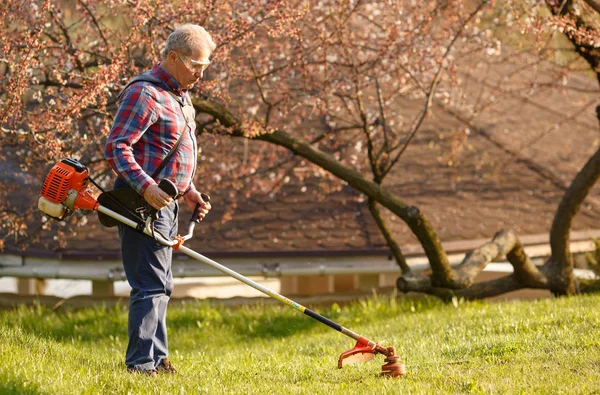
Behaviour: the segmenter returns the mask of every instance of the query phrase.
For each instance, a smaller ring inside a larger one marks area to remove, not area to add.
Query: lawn
[[[527,302],[457,302],[446,305],[434,299],[375,296],[342,306],[313,307],[319,312],[354,331],[397,348],[409,373],[399,379],[378,377],[383,360],[381,356],[370,362],[337,369],[336,362],[340,353],[353,346],[351,339],[283,305],[227,307],[211,306],[205,302],[194,302],[171,307],[168,313],[171,359],[180,373],[174,376],[164,375],[155,378],[128,374],[124,366],[127,315],[126,306],[55,311],[38,306],[0,312],[0,393],[51,394],[95,393],[184,394],[437,394],[441,393],[576,394],[600,393],[600,296],[583,296]]]

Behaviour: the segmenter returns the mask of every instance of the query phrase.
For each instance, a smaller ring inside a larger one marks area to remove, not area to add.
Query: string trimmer
[[[157,213],[140,217],[137,213],[127,212],[127,217],[99,203],[97,199],[93,197],[88,187],[90,181],[101,190],[100,186],[92,180],[86,167],[74,159],[65,159],[53,167],[44,182],[38,204],[38,208],[49,216],[58,220],[63,220],[78,209],[96,211],[100,214],[110,217],[140,231],[153,238],[159,243],[173,248],[236,279],[277,300],[338,331],[356,341],[355,347],[342,353],[337,361],[339,369],[348,364],[369,361],[377,354],[385,355],[385,363],[382,367],[382,375],[387,376],[398,377],[406,373],[404,364],[400,363],[394,347],[384,347],[285,297],[198,253],[184,246],[184,242],[192,237],[195,224],[199,223],[198,216],[200,207],[198,205],[192,214],[187,236],[178,236],[171,241],[152,227]],[[172,196],[176,196],[176,188],[169,182],[162,182],[158,185]]]

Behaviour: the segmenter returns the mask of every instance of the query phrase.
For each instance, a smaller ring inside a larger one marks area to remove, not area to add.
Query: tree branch
[[[339,178],[345,181],[354,188],[382,205],[401,218],[410,228],[422,245],[428,258],[433,271],[433,281],[435,285],[444,286],[455,281],[455,275],[449,263],[440,241],[426,217],[415,207],[407,205],[392,193],[380,185],[368,180],[361,174],[355,170],[344,165],[332,157],[312,146],[308,142],[295,139],[281,130],[277,130],[271,133],[262,134],[254,138],[255,139],[281,146],[319,166]],[[222,105],[204,100],[194,99],[193,103],[197,112],[212,115],[228,130],[229,135],[236,137],[245,137],[241,125],[241,121]]]
[[[388,164],[387,168],[383,170],[382,178],[394,167],[418,131],[429,110],[435,95],[435,91],[440,80],[443,69],[443,61],[446,59],[454,45],[464,30],[466,26],[487,3],[487,1],[482,1],[476,9],[469,16],[464,22],[449,44],[443,56],[439,62],[439,67],[431,84],[429,90],[426,94],[427,99],[420,116],[415,119],[408,137],[403,146],[395,156]]]
[[[397,280],[398,289],[405,292],[412,291],[432,293],[442,297],[450,292],[454,295],[460,290],[466,290],[475,287],[474,280],[489,263],[500,259],[506,256],[514,268],[513,279],[518,281],[519,287],[546,288],[548,284],[547,278],[530,260],[526,254],[516,234],[511,230],[504,230],[497,233],[491,241],[468,253],[460,264],[453,269],[456,274],[455,281],[444,291],[433,289],[432,283],[425,274],[414,275],[410,272]],[[470,294],[463,291],[462,296]],[[491,289],[496,289],[495,284]],[[502,287],[507,285],[503,283]]]
[[[382,216],[376,202],[370,197],[368,200],[369,205],[369,209],[387,243],[391,250],[392,254],[394,257],[403,274],[410,272],[410,268],[408,265],[400,247],[396,242],[393,235]]]
[[[76,49],[73,47],[70,35],[69,34],[68,29],[64,24],[62,20],[52,11],[49,12],[55,22],[58,26],[62,33],[65,39],[65,43],[67,52],[72,56],[76,64],[78,69],[82,72],[84,71],[84,67],[79,59],[76,55]]]
[[[600,3],[594,0],[582,0],[586,3],[594,10],[598,13],[600,13]]]
[[[581,205],[592,188],[600,177],[600,148],[588,161],[574,179],[562,199],[555,215],[550,233],[550,241],[552,253],[552,258],[547,264],[548,268],[551,272],[552,284],[552,291],[559,294],[570,294],[575,293],[575,281],[573,271],[573,262],[569,245],[569,233],[573,220]]]
[[[382,152],[386,152],[389,146],[388,131],[388,126],[386,121],[385,112],[381,91],[379,83],[378,78],[375,78],[376,89],[378,102],[380,113],[379,118],[380,116],[380,123],[382,126],[384,139],[384,143],[382,148]]]
[[[100,36],[107,48],[109,47],[109,44],[102,31],[95,17],[87,5],[83,0],[79,0],[79,2],[83,7],[90,17]]]

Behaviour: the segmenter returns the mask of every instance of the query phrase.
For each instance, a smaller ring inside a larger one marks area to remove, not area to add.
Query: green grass
[[[396,346],[409,373],[400,379],[381,378],[377,376],[384,359],[380,356],[368,363],[337,369],[336,362],[339,353],[353,346],[351,339],[285,306],[212,307],[202,302],[171,307],[168,313],[171,359],[181,374],[152,378],[127,374],[124,367],[127,313],[125,307],[54,311],[38,306],[0,312],[0,393],[31,394],[115,393],[164,394],[192,393],[197,394],[409,394],[467,393],[480,394],[581,394],[600,393],[600,296],[585,296],[528,302],[487,303],[483,302],[444,304],[432,299],[391,298],[378,295],[349,305],[315,309],[348,328],[375,340]]]

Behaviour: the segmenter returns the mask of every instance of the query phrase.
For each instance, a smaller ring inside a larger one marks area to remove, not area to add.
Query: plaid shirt
[[[195,189],[192,182],[195,171],[197,150],[195,134],[196,125],[193,116],[186,124],[181,105],[165,88],[184,99],[185,103],[190,103],[187,92],[181,90],[179,83],[157,63],[146,74],[159,78],[164,86],[157,86],[149,82],[141,81],[132,84],[122,92],[116,117],[107,141],[105,156],[112,168],[131,186],[142,196],[147,187],[162,179],[167,178],[174,182],[181,194],[190,188]],[[177,150],[154,181],[151,176],[176,143],[181,132],[185,133]]]

